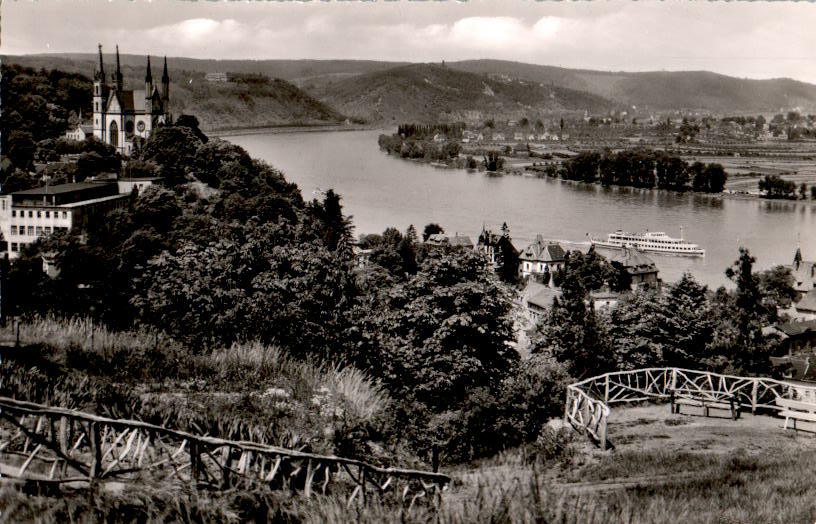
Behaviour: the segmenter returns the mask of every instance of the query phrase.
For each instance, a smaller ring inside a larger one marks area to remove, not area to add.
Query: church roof
[[[118,96],[121,107],[123,113],[133,113],[137,114],[152,113],[152,107],[147,107],[145,96],[145,90],[121,90],[116,93],[112,93],[110,97]]]

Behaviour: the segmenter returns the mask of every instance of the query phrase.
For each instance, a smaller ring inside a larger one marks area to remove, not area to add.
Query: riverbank
[[[274,124],[266,126],[241,126],[235,127],[202,129],[207,136],[220,138],[236,136],[263,134],[281,134],[315,132],[336,132],[377,130],[381,129],[378,125],[351,124],[334,124],[330,125],[320,124],[301,124],[287,125]]]

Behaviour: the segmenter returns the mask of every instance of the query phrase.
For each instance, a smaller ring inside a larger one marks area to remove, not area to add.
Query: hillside
[[[496,74],[589,92],[628,105],[635,105],[642,109],[660,110],[695,109],[717,112],[752,111],[777,111],[781,108],[800,107],[805,110],[816,108],[816,85],[809,84],[789,79],[754,80],[737,78],[704,71],[656,72],[633,73],[629,72],[608,72],[562,68],[496,60],[475,60],[448,63],[449,67],[462,71],[479,74]]]
[[[558,86],[550,86],[530,81],[508,81],[456,70],[443,65],[427,64],[413,64],[351,77],[313,90],[314,95],[346,115],[364,118],[371,122],[389,123],[410,121],[427,122],[485,119],[493,116],[507,118],[536,118],[567,111],[604,111],[614,107],[614,103],[600,96]]]
[[[199,120],[204,130],[237,127],[290,125],[317,125],[338,124],[345,120],[344,116],[286,80],[265,78],[256,75],[238,74],[235,82],[207,82],[203,70],[189,70],[181,68],[170,59],[171,95],[171,112],[177,116],[183,113],[195,115]],[[57,69],[71,73],[80,73],[91,79],[95,66],[95,57],[91,55],[24,56],[3,57],[4,63],[36,68]],[[121,62],[126,87],[130,89],[143,89],[145,69],[145,57],[123,55]],[[157,57],[152,57],[154,82],[161,76],[161,60]],[[107,56],[104,63],[109,74],[113,69],[114,60]]]

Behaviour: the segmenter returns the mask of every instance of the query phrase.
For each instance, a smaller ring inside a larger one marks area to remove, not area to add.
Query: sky
[[[738,77],[759,78],[788,77],[816,84],[816,2],[776,2],[602,1],[560,2],[524,0],[414,1],[273,1],[201,0],[2,0],[0,7],[0,54],[71,52],[95,52],[98,43],[104,44],[106,52],[118,43],[122,53],[228,59],[362,59],[421,62],[490,58],[566,67],[617,71],[678,70],[707,70]]]

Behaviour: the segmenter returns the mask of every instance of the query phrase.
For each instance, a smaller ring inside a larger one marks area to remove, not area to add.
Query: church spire
[[[97,69],[95,73],[95,79],[104,81],[104,70],[102,50],[102,44],[99,42],[98,47],[99,61]]]
[[[115,85],[116,92],[122,90],[123,86],[122,74],[121,72],[119,51],[117,43],[116,48],[116,71],[113,76],[113,80]]]
[[[164,58],[164,62],[162,78],[162,93],[161,95],[163,100],[169,100],[169,85],[170,81],[168,72],[166,55]]]
[[[148,54],[147,59],[146,73],[145,82],[146,84],[150,84],[152,87],[152,75],[150,59],[149,55]]]

